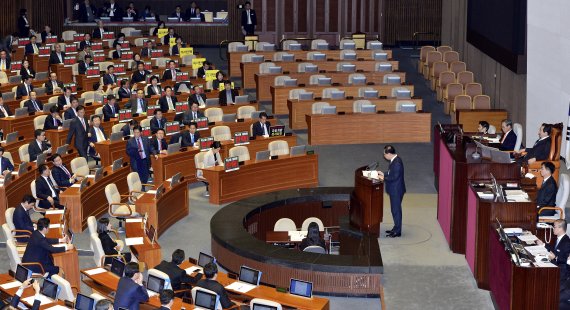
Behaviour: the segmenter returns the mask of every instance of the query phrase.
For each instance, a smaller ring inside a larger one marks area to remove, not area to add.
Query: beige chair
[[[264,62],[259,64],[259,70],[260,74],[268,74],[270,73],[269,70],[270,67],[275,67],[276,65],[275,63],[271,62]]]
[[[240,42],[230,42],[228,45],[228,52],[236,52],[237,48],[240,46],[247,46]]]
[[[295,231],[297,230],[295,222],[292,219],[288,218],[280,218],[274,225],[274,231]]]
[[[327,102],[323,102],[319,101],[318,102],[314,102],[312,105],[311,113],[314,114],[322,114],[322,109],[325,107],[327,107],[331,105]]]
[[[75,295],[73,291],[74,288],[76,292],[79,292],[79,288],[75,287],[72,287],[69,281],[58,275],[52,275],[51,280],[57,284],[58,286],[59,293],[57,297],[60,300],[62,300],[70,302],[75,302]]]
[[[472,108],[472,100],[470,96],[464,95],[459,95],[457,96],[456,96],[452,105],[451,106],[451,119],[456,119],[456,116],[457,110],[471,110]]]
[[[322,98],[329,98],[329,100],[332,96],[332,92],[339,91],[339,89],[337,88],[326,88],[322,90]]]
[[[141,119],[140,126],[143,127],[150,127],[150,120],[152,119],[147,118],[142,120]]]
[[[356,51],[349,49],[345,50],[342,50],[339,55],[341,60],[350,59],[356,55]],[[338,69],[338,65],[337,67],[337,71],[341,71],[339,70]]]
[[[521,124],[519,123],[514,123],[513,126],[513,130],[515,133],[517,137],[514,149],[515,152],[521,151],[520,150],[523,139],[523,128]]]
[[[105,193],[108,203],[108,214],[113,217],[119,219],[119,226],[121,224],[121,220],[126,218],[130,218],[139,217],[139,215],[136,211],[136,207],[135,206],[125,202],[121,202],[121,197],[133,198],[129,195],[120,195],[119,191],[114,183],[109,183],[105,188]],[[121,226],[119,228],[121,231]]]
[[[301,231],[308,231],[308,228],[311,222],[315,222],[317,223],[319,227],[319,231],[324,231],[325,229],[323,222],[319,218],[315,217],[310,217],[306,219],[305,219],[302,224],[301,227]]]
[[[21,146],[20,146],[18,150],[19,157],[21,162],[29,162],[30,160],[28,149],[29,144],[25,144]]]
[[[456,75],[460,72],[466,71],[466,62],[456,61],[450,64],[450,71],[454,72]]]
[[[209,122],[218,122],[222,121],[223,115],[224,114],[222,109],[220,108],[207,108],[204,113],[205,117],[207,117]]]
[[[282,305],[276,302],[264,299],[259,298],[255,298],[250,301],[250,309],[258,309],[256,308],[265,309],[269,309],[282,310]]]
[[[86,103],[94,102],[95,91],[86,91],[81,94],[81,98],[84,98]]]
[[[94,115],[103,115],[103,107],[99,107],[95,109]]]
[[[143,47],[148,39],[149,38],[144,37],[142,38],[136,38],[134,41],[134,45],[138,47]],[[153,33],[153,29],[151,27],[150,32],[151,35]]]
[[[318,85],[319,83],[319,79],[323,78],[327,78],[327,76],[326,75],[318,74],[314,74],[310,76],[309,80],[309,84],[312,85]]]
[[[289,91],[289,95],[288,99],[297,100],[299,99],[299,94],[302,93],[306,93],[307,91],[303,89],[293,89]]]
[[[78,176],[85,177],[89,175],[90,171],[87,160],[83,157],[78,157],[73,159],[72,160],[70,164],[70,165],[72,172]]]
[[[423,69],[427,59],[427,56],[428,52],[434,51],[436,50],[435,47],[431,46],[422,46],[420,50],[420,58],[418,62],[418,73],[422,73],[423,71]]]
[[[401,80],[400,75],[394,74],[385,74],[383,77],[383,83],[386,84],[389,82],[389,79],[396,79],[400,82],[398,83],[392,82],[392,84],[397,85],[397,84],[401,84]]]
[[[216,302],[215,309],[218,310],[222,310],[222,307],[220,303],[218,294],[210,290],[209,290],[199,287],[196,286],[192,288],[191,292],[192,300],[195,301],[196,299],[196,292],[199,291],[205,292],[209,294],[217,296],[216,297]]]
[[[405,87],[393,87],[391,91],[391,97],[397,97],[397,95],[398,91],[403,90],[410,90],[409,88]],[[412,94],[411,94],[412,96],[414,95]]]
[[[454,50],[449,46],[439,46],[438,48],[437,46],[437,51],[443,54],[445,53]]]
[[[436,89],[436,93],[437,99],[438,101],[442,101],[443,97],[443,93],[449,83],[455,83],[456,79],[455,73],[451,71],[447,71],[445,72],[441,72],[438,79],[437,78]]]
[[[241,62],[243,63],[247,63],[252,62],[252,58],[255,56],[260,56],[258,55],[253,53],[249,53],[247,54],[243,54],[241,57]]]
[[[168,63],[171,59],[166,57],[155,58],[155,65],[163,69],[167,67]]]
[[[435,62],[442,61],[442,55],[440,52],[436,51],[432,51],[427,53],[426,63],[424,65],[423,74],[425,79],[429,79],[429,73],[432,66]]]
[[[36,266],[42,270],[40,274],[36,273],[32,274],[32,277],[37,278],[41,277],[46,273],[41,263],[37,262],[22,263],[21,259],[18,253],[18,250],[16,244],[13,239],[8,239],[6,242],[6,246],[8,254],[9,259],[10,269],[12,272],[16,272],[17,265],[28,266]]]
[[[353,48],[354,45],[355,47],[355,41],[351,39],[342,39],[340,42],[340,49],[343,50],[347,48]],[[345,44],[350,44],[349,46],[345,46]]]
[[[343,66],[348,65],[354,65],[350,62],[341,62],[337,63],[336,67],[336,71],[341,72],[343,71]],[[343,51],[340,53],[344,52],[346,51]]]
[[[2,223],[2,229],[5,236],[5,240],[7,241],[11,241],[14,245],[16,248],[16,255],[20,258],[22,257],[25,252],[27,243],[23,243],[19,242],[15,239],[16,237],[9,227],[8,224],[4,223],[3,225]],[[23,237],[25,235],[19,235],[19,237]]]
[[[274,85],[277,86],[284,86],[284,81],[290,79],[290,77],[288,76],[278,76],[274,78]]]
[[[97,234],[97,224],[98,226],[97,220],[95,216],[90,216],[87,218],[88,230],[89,234]]]
[[[256,51],[274,51],[275,49],[275,45],[271,43],[267,42],[258,42],[256,46]]]
[[[288,155],[289,153],[289,146],[287,141],[281,140],[276,140],[269,143],[268,148],[270,152],[270,156],[275,156]]]
[[[19,106],[21,108],[23,108],[27,100],[28,102],[28,99],[23,99],[25,100],[21,100]]]
[[[474,81],[474,76],[472,72],[470,71],[462,71],[457,74],[457,83],[463,84],[464,88],[466,84],[475,82]]]
[[[125,34],[126,37],[130,37],[131,36],[131,32],[136,30],[136,28],[132,27],[123,27],[122,29],[121,27],[121,32]]]
[[[131,202],[131,203],[135,203],[137,198],[138,198],[144,194],[143,186],[145,186],[151,188],[154,186],[151,184],[143,184],[140,179],[139,174],[136,172],[130,172],[127,176],[127,184],[129,189],[129,193],[133,198]]]
[[[125,124],[121,123],[120,124],[116,124],[112,126],[112,128],[111,132],[114,133],[120,132],[123,126],[125,126]]]
[[[371,40],[367,42],[366,43],[366,48],[367,50],[371,50],[372,48],[372,44],[380,44],[380,48],[376,48],[376,50],[380,50],[384,49],[382,47],[383,43],[377,40]]]
[[[473,109],[491,109],[491,106],[490,97],[486,95],[477,95],[473,97]]]
[[[0,71],[0,84],[8,84],[9,82],[9,81],[8,77],[6,73],[2,71]]]
[[[239,161],[246,161],[250,160],[250,155],[247,146],[239,145],[241,146],[236,146],[231,148],[229,151],[229,156],[232,157],[237,156]]]
[[[99,65],[100,71],[102,71],[106,73],[107,71],[108,66],[113,65],[114,65],[114,63],[110,61],[102,61],[104,62],[100,62]]]
[[[323,48],[319,48],[319,45],[323,45],[326,44],[327,46],[326,51],[328,48],[328,42],[326,40],[322,39],[316,39],[311,41],[311,50],[319,50]]]
[[[436,90],[437,82],[441,73],[444,72],[448,71],[449,69],[448,63],[441,61],[443,62],[436,62],[432,67],[429,75],[429,79],[431,82],[431,86],[432,90]]]
[[[298,41],[294,40],[286,40],[282,42],[282,48],[284,51],[289,50],[290,50],[292,44],[298,44]]]
[[[364,83],[366,83],[367,77],[366,79],[366,75],[359,73],[351,73],[353,74],[349,74],[348,79],[348,84],[350,85],[354,84],[354,80],[358,78],[359,79],[364,79]]]
[[[44,127],[45,120],[47,116],[48,115],[41,115],[34,118],[34,128],[35,130],[39,129],[43,129]]]
[[[459,83],[449,83],[445,89],[443,95],[442,100],[444,104],[444,113],[449,114],[451,105],[453,102],[456,96],[459,95],[463,94],[463,85]]]
[[[288,55],[293,55],[286,52],[277,52],[273,54],[273,61],[279,62],[283,61],[283,56]]]
[[[353,112],[357,113],[361,113],[362,111],[362,106],[365,105],[372,105],[371,101],[370,100],[360,99],[362,100],[357,100],[353,102]]]
[[[3,225],[6,225],[8,230],[6,231],[5,232],[6,236],[6,240],[10,238],[15,240],[16,244],[24,244],[28,242],[26,241],[22,242],[18,242],[15,238],[27,239],[31,237],[32,232],[25,230],[17,230],[13,222],[13,216],[15,209],[14,207],[9,207],[11,208],[6,209],[5,213],[6,223]]]
[[[214,138],[215,141],[223,141],[232,140],[232,138],[231,131],[229,126],[216,126],[211,129],[211,134]]]
[[[443,53],[443,61],[450,64],[456,61],[459,61],[459,53],[455,51],[448,51]]]
[[[74,39],[74,35],[77,34],[77,31],[73,30],[62,31],[62,39],[65,41],[73,41]]]
[[[251,119],[252,117],[252,113],[256,111],[255,107],[253,106],[247,105],[245,106],[240,106],[237,110],[237,118],[240,119]]]
[[[186,55],[181,58],[181,63],[187,65],[187,66],[191,66],[192,64],[192,60],[196,58],[196,56],[194,55]]]
[[[194,156],[195,166],[197,170],[196,176],[199,182],[200,181],[206,181],[203,177],[202,169],[204,168],[204,160],[206,152],[199,152]]]
[[[108,255],[106,255],[104,251],[100,240],[97,233],[93,233],[91,234],[90,235],[90,245],[93,250],[93,258],[94,262],[97,267],[104,267],[106,263],[104,263],[106,258],[119,258],[123,260],[124,262],[124,256],[120,254]]]
[[[375,89],[371,87],[362,87],[358,89],[358,96],[359,98],[363,98],[365,96],[365,92],[368,91],[374,91]]]
[[[306,67],[309,66],[314,66],[314,64],[312,63],[306,62],[302,62],[304,63],[299,63],[298,65],[298,69],[297,69],[299,73],[303,73],[306,72]],[[309,53],[311,53],[310,51]]]
[[[479,83],[469,83],[465,85],[464,86],[465,91],[464,89],[465,94],[470,96],[473,97],[477,96],[478,95],[482,95],[482,85]]]

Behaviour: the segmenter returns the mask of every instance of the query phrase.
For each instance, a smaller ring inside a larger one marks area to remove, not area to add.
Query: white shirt
[[[103,133],[99,127],[94,127],[95,133],[96,131],[97,142],[105,141],[105,139]]]
[[[557,239],[556,243],[555,244],[555,248],[556,248],[561,240],[564,236],[565,235],[560,235],[562,236],[558,236]]]
[[[47,183],[49,188],[50,188],[52,195],[53,198],[57,197],[57,195],[54,189],[51,185],[47,177],[43,176],[42,176],[45,180]]]
[[[173,105],[172,100],[170,96],[166,96],[169,109],[170,110],[175,110],[174,106]]]
[[[261,125],[263,129],[264,133],[263,135],[265,136],[269,136],[269,134],[267,128],[266,123],[262,123],[260,122]]]
[[[395,155],[394,156],[390,161],[391,164],[393,161],[397,156],[397,154]]]
[[[250,10],[245,11],[247,12],[247,20],[248,18],[247,23],[249,25],[250,25],[252,24],[250,12]]]
[[[109,16],[112,16],[110,17],[114,16],[115,8],[114,9],[114,4],[110,4],[110,9]]]

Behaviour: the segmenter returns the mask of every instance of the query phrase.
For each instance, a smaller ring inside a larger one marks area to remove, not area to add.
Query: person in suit
[[[108,32],[108,29],[105,28],[102,20],[99,20],[97,23],[97,28],[94,29],[92,33],[93,40],[94,39],[101,39],[103,38],[103,34],[104,32]]]
[[[527,153],[522,156],[522,161],[531,164],[537,161],[547,160],[550,154],[551,145],[552,141],[550,135],[553,127],[549,124],[543,123],[540,127],[538,133],[539,139],[534,143],[533,147],[529,148],[525,148],[521,149],[518,153]]]
[[[137,65],[137,71],[134,72],[131,77],[131,83],[133,84],[135,83],[146,82],[146,76],[149,75],[150,75],[150,71],[144,69],[144,64],[143,62],[139,62]]]
[[[554,163],[546,161],[541,164],[540,173],[543,178],[542,186],[538,191],[536,201],[538,209],[545,206],[556,206],[556,197],[558,188],[556,182],[552,176],[555,170]],[[544,210],[538,215],[545,216],[551,216],[555,215],[555,210]]]
[[[165,129],[158,129],[155,134],[155,137],[152,138],[150,142],[151,148],[151,152],[157,159],[159,154],[167,154],[167,151],[168,145],[165,138]]]
[[[114,73],[114,67],[113,65],[109,65],[107,68],[107,73],[103,76],[103,80],[104,86],[110,85],[114,86],[113,87],[117,85],[117,78],[115,74]]]
[[[181,147],[193,147],[195,143],[199,141],[200,137],[200,133],[197,131],[197,127],[196,123],[192,122],[185,126],[187,126],[188,130],[184,130],[179,133],[173,135],[170,141],[170,144],[177,143],[181,143]]]
[[[11,68],[11,59],[8,54],[7,51],[3,50],[0,50],[0,71],[9,71]]]
[[[52,30],[50,26],[46,25],[45,25],[43,30],[40,35],[41,35],[42,41],[43,42],[45,43],[48,36],[55,36],[55,35]]]
[[[504,119],[501,124],[501,128],[504,134],[504,135],[501,140],[499,149],[502,151],[513,151],[516,143],[517,137],[516,133],[512,130],[513,122],[509,119]]]
[[[197,77],[205,79],[206,73],[207,70],[211,70],[212,66],[212,65],[209,61],[205,61],[202,66],[202,67],[199,68],[197,72]]]
[[[21,296],[26,288],[32,286],[35,292],[33,304],[31,310],[40,310],[41,300],[39,299],[40,291],[40,285],[38,280],[34,281],[33,284],[31,282],[33,278],[30,278],[23,282],[13,297],[10,303],[11,307],[5,307],[1,309],[18,309],[18,306],[20,303]]]
[[[63,94],[62,94],[58,97],[57,106],[60,110],[67,110],[71,107],[73,98],[74,98],[72,94],[72,89],[69,87],[64,87],[63,90]]]
[[[138,19],[138,15],[133,2],[129,2],[129,4],[126,9],[125,12],[125,17],[132,18],[133,18],[133,21],[137,21]]]
[[[176,249],[172,254],[172,260],[168,262],[164,260],[158,265],[153,268],[159,270],[169,275],[170,280],[173,290],[191,289],[192,285],[195,285],[201,277],[200,273],[199,275],[193,277],[188,275],[185,270],[179,267],[180,264],[185,261],[185,252],[181,249]]]
[[[176,68],[176,63],[174,60],[170,60],[168,65],[169,67],[163,74],[162,81],[167,81],[169,80],[176,81],[176,73],[179,72],[180,72],[180,70]]]
[[[50,175],[51,175],[51,171],[47,164],[41,164],[38,169],[40,176],[36,180],[36,196],[39,200],[38,206],[43,209],[57,208],[58,209],[64,209],[64,206],[60,204],[59,195],[60,189],[55,186],[52,181]]]
[[[198,7],[196,8],[196,12],[197,16],[195,16],[200,18],[200,22],[206,22],[205,16],[204,14],[200,12],[200,8]]]
[[[30,211],[35,206],[36,200],[33,196],[29,194],[25,194],[22,199],[20,205],[15,207],[13,215],[13,223],[16,230],[18,230],[17,235],[21,236],[28,235],[28,237],[18,237],[17,240],[19,242],[27,243],[29,239],[34,230],[34,225],[29,213],[29,209]]]
[[[252,35],[254,35],[256,28],[257,23],[257,19],[255,11],[251,9],[251,3],[248,1],[246,1],[245,5],[245,9],[246,10],[242,11],[241,18],[241,25],[243,34],[247,36]]]
[[[177,37],[176,39],[176,43],[173,47],[172,45],[171,56],[178,56],[180,53],[181,48],[184,48],[185,46],[186,45],[182,42],[182,38],[181,37]]]
[[[78,65],[78,73],[81,74],[86,74],[87,72],[88,67],[91,67],[95,65],[95,64],[91,55],[90,54],[86,54],[84,60],[85,61],[80,61]]]
[[[114,303],[114,309],[118,309],[121,307],[131,310],[139,310],[139,304],[149,301],[149,296],[147,291],[143,284],[143,276],[139,269],[138,263],[132,262],[126,263],[124,275],[119,281],[116,291]]]
[[[32,84],[31,85],[32,81],[33,78],[28,76],[26,77],[22,76],[23,82],[22,84],[18,85],[16,92],[16,97],[17,99],[21,99],[23,97],[28,97],[33,90],[34,88]]]
[[[30,67],[30,63],[27,59],[22,61],[22,66],[20,70],[20,75],[22,79],[22,80],[30,78],[31,79],[35,79],[36,73],[34,69]]]
[[[92,44],[91,39],[91,35],[88,33],[86,33],[83,40],[80,42],[79,49],[80,51],[84,51],[87,46],[91,46]]]
[[[108,218],[99,218],[97,225],[97,230],[98,236],[101,242],[105,255],[116,255],[121,254],[124,258],[124,263],[127,263],[131,261],[131,253],[120,253],[124,249],[116,241],[112,239],[109,233],[113,228]],[[111,264],[112,260],[112,257],[106,257],[105,260],[105,264]]]
[[[106,15],[110,17],[112,22],[121,22],[123,18],[124,14],[123,9],[117,4],[115,0],[110,0],[109,4],[106,8]]]
[[[43,112],[43,104],[37,99],[37,95],[35,91],[31,91],[30,94],[30,99],[25,102],[24,105],[28,110],[29,113]]]
[[[34,131],[34,135],[35,139],[29,143],[28,147],[28,151],[30,159],[30,161],[36,161],[38,155],[43,153],[46,154],[51,153],[51,147],[45,140],[45,133],[42,129],[37,129]]]
[[[120,108],[116,101],[115,96],[113,95],[108,95],[107,98],[107,103],[104,105],[103,110],[103,120],[106,122],[110,121],[111,119],[116,117],[116,116],[119,112]]]
[[[133,128],[133,136],[127,143],[126,149],[127,153],[130,157],[131,168],[133,172],[137,172],[139,176],[142,183],[148,183],[149,173],[149,167],[151,151],[149,139],[141,136],[142,128],[138,125]]]
[[[220,84],[224,84],[225,78],[226,78],[225,74],[221,71],[216,72],[216,76],[215,80],[212,82],[212,86],[213,90],[217,90],[220,88]]]
[[[87,159],[88,143],[88,139],[90,127],[88,121],[84,118],[85,110],[83,106],[77,106],[77,117],[71,122],[66,142],[67,144],[71,144],[72,137],[75,137],[75,142],[74,146],[78,151],[79,155]]]
[[[231,301],[223,285],[216,281],[217,277],[218,269],[216,263],[210,262],[204,266],[203,270],[205,278],[200,280],[196,285],[197,286],[215,292],[219,296],[219,300],[221,305],[224,309],[231,308],[237,305]]]
[[[4,147],[0,146],[0,178],[2,178],[14,170],[14,166],[8,158],[3,156],[5,151]]]
[[[0,118],[4,118],[5,117],[13,115],[8,105],[5,105],[0,93]]]
[[[71,100],[71,104],[66,110],[65,107],[64,117],[66,120],[73,119],[78,116],[78,112],[79,102],[77,98],[76,97],[72,97]]]
[[[253,124],[253,137],[261,136],[268,137],[269,137],[270,128],[271,124],[268,120],[267,122],[267,117],[268,117],[266,112],[261,112],[259,115],[259,121]]]
[[[144,93],[142,89],[137,90],[137,94],[136,98],[131,99],[126,105],[125,108],[127,109],[131,109],[133,115],[134,114],[142,114],[142,113],[147,111],[148,103],[146,99],[144,97]]]
[[[237,91],[231,88],[231,82],[228,80],[224,82],[224,90],[219,92],[219,102],[220,106],[224,106],[231,105],[235,104],[235,97],[239,95],[238,94]]]
[[[83,23],[91,22],[95,21],[97,9],[92,5],[91,5],[89,0],[84,0],[84,2],[83,3],[79,5],[79,20]]]
[[[18,32],[20,37],[28,37],[30,33],[30,27],[29,18],[27,15],[27,9],[22,8],[21,10],[20,8],[20,15],[18,19]]]
[[[154,42],[151,40],[147,40],[145,43],[145,49],[144,47],[141,51],[141,57],[151,57],[151,51],[153,50],[154,46]]]
[[[161,304],[161,306],[158,310],[170,310],[172,307],[174,303],[174,299],[175,295],[173,290],[168,289],[162,290],[159,295],[159,299]]]
[[[196,103],[199,105],[197,106],[205,107],[206,103],[206,98],[207,100],[206,94],[203,93],[203,89],[200,86],[196,85],[193,88],[194,92],[193,94],[189,96],[188,100],[192,105],[192,103]]]
[[[124,137],[129,136],[133,136],[134,134],[134,128],[139,125],[138,121],[134,119],[133,119],[127,123],[121,128],[121,132],[122,132]]]
[[[55,91],[59,90],[60,91],[64,88],[64,84],[60,81],[58,81],[56,72],[51,72],[49,77],[49,81],[43,84],[46,89],[46,93],[51,96]]]
[[[121,80],[119,84],[121,86],[118,91],[119,100],[126,99],[131,99],[132,94],[131,85],[129,81],[127,80]]]
[[[320,233],[318,224],[315,222],[311,222],[308,227],[307,236],[308,237],[303,238],[299,247],[301,251],[310,246],[319,246],[323,248],[324,249],[326,249],[326,245],[324,239],[320,237]]]
[[[58,106],[54,106],[50,107],[50,114],[45,118],[43,130],[45,131],[48,130],[56,130],[60,128],[63,124],[63,122],[59,114],[59,110]]]
[[[92,50],[92,46],[90,45],[85,45],[85,46],[78,54],[77,59],[79,63],[83,62],[85,61],[85,57],[89,55],[91,58],[95,55],[94,54]]]
[[[122,48],[121,45],[117,44],[114,51],[112,53],[112,58],[115,59],[121,59],[122,52]]]
[[[164,90],[165,93],[166,94],[159,99],[160,110],[164,113],[168,112],[169,111],[173,111],[176,109],[177,97],[172,95],[172,89],[170,86],[166,86]]]
[[[487,134],[490,127],[490,124],[486,121],[479,121],[478,125],[477,132],[483,134]]]
[[[25,55],[33,55],[31,54],[38,55],[39,53],[39,48],[41,47],[41,43],[37,43],[37,37],[34,35],[33,35],[29,37],[30,41],[30,43],[26,44],[25,47]]]
[[[161,110],[159,109],[155,109],[154,112],[154,116],[150,121],[150,125],[151,133],[154,134],[160,129],[166,129],[166,122],[167,122],[165,118],[163,118],[163,114]]]
[[[65,52],[62,52],[61,44],[56,44],[55,46],[55,50],[50,53],[49,63],[50,65],[57,64],[62,64],[64,63],[65,55],[66,57]]]
[[[63,162],[61,155],[57,154],[52,155],[52,160],[54,165],[51,173],[58,187],[66,188],[71,186],[78,181],[82,179],[79,177],[68,168],[67,168]]]
[[[402,208],[401,203],[406,190],[404,178],[404,166],[401,158],[397,154],[395,148],[391,145],[386,145],[384,148],[384,158],[390,162],[388,169],[385,173],[378,171],[379,177],[384,181],[386,193],[389,195],[390,199],[391,210],[394,222],[394,226],[391,230],[387,231],[388,235],[386,236],[393,238],[401,236],[402,228]]]
[[[153,75],[150,79],[150,84],[147,88],[147,95],[151,96],[158,95],[162,95],[162,89],[160,85],[158,85],[159,79],[159,77],[155,75]]]
[[[196,119],[204,117],[204,115],[199,109],[198,103],[194,102],[192,104],[191,102],[190,110],[184,112],[183,123],[186,124],[190,124],[191,122],[195,122]]]
[[[192,1],[189,8],[186,11],[186,16],[189,21],[190,18],[194,18],[197,17],[197,13],[196,11],[197,5],[196,1]]]
[[[90,126],[89,139],[89,145],[88,152],[91,157],[100,160],[100,155],[96,149],[96,143],[101,142],[107,140],[107,136],[105,132],[103,127],[101,127],[101,116],[97,115],[92,115],[91,120],[92,126]]]
[[[563,282],[568,278],[568,267],[567,263],[566,263],[570,253],[570,237],[566,235],[567,224],[566,220],[562,219],[556,219],[553,224],[553,231],[557,238],[554,246],[547,244],[540,240],[536,241],[538,245],[544,245],[549,253],[548,258],[550,262],[556,265],[560,268],[560,281]]]
[[[182,12],[181,6],[177,5],[179,6],[176,6],[175,10],[170,16],[170,17],[174,17],[178,18],[178,21],[184,21],[186,19],[183,13]]]

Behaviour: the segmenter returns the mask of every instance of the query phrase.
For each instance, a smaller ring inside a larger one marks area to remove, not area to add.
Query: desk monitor
[[[369,49],[374,50],[382,49],[383,48],[383,44],[380,42],[370,42],[369,45]]]
[[[344,50],[348,50],[357,48],[356,47],[356,44],[353,42],[345,42],[344,45],[343,43],[341,48]]]
[[[212,310],[216,310],[216,306],[218,303],[218,296],[215,294],[209,293],[203,290],[197,290],[195,296],[194,305],[200,309]]]
[[[292,146],[290,149],[290,155],[304,155],[306,151],[306,145],[298,145],[296,146]]]
[[[236,121],[237,115],[236,113],[233,113],[229,114],[223,114],[222,118],[222,122],[231,123]],[[236,97],[236,101],[237,99],[239,97]],[[237,104],[237,101],[236,102]]]
[[[328,107],[323,107],[321,111],[321,114],[336,114],[337,107],[335,106],[326,106]]]
[[[37,155],[36,163],[38,167],[39,166],[45,163],[46,163],[47,154],[45,153],[44,153]]]
[[[167,154],[173,154],[179,152],[179,151],[181,147],[181,143],[176,143],[168,145],[167,152]]]
[[[206,101],[206,106],[218,106],[219,104],[219,98],[207,98]]]
[[[142,36],[142,30],[138,29],[140,30],[132,30],[131,29],[130,34],[129,36],[135,37]],[[130,20],[134,19],[132,17],[130,18],[124,17],[123,20],[123,22],[127,22],[127,19],[132,19]]]
[[[65,155],[67,153],[69,146],[68,144],[64,144],[66,145],[59,146],[56,151],[56,153],[60,155],[61,156]]]
[[[28,163],[23,161],[23,162],[20,163],[18,170],[18,176],[22,176],[23,174],[27,172],[28,164]]]
[[[344,99],[345,97],[345,92],[343,91],[331,91],[330,93],[331,99]]]
[[[297,79],[287,79],[283,81],[284,86],[293,87],[293,86],[297,86]]]
[[[93,298],[87,296],[80,293],[76,297],[74,309],[79,310],[92,310],[94,309],[95,301]]]
[[[200,252],[199,255],[197,263],[199,267],[205,267],[207,263],[215,262],[215,261],[214,257],[209,255],[202,252]]]
[[[386,79],[386,83],[389,84],[400,85],[401,83],[401,81],[400,76],[387,76]]]
[[[416,104],[412,103],[403,103],[405,104],[401,104],[400,108],[400,112],[416,112]]]
[[[492,161],[498,163],[511,163],[512,161],[509,152],[505,152],[498,150],[492,150],[490,151],[491,159]]]
[[[275,44],[267,43],[263,45],[260,51],[275,51]]]
[[[388,59],[388,54],[384,52],[375,52],[373,58],[374,56],[374,60],[379,61],[384,61]]]
[[[249,95],[240,95],[235,97],[235,102],[236,104],[241,103],[248,103],[249,101]]]
[[[283,136],[285,127],[284,125],[275,125],[269,127],[269,135],[272,137],[279,136]]]
[[[363,98],[377,98],[379,97],[379,93],[378,90],[366,90],[365,89]]]
[[[270,151],[268,150],[264,151],[260,151],[256,152],[256,161],[269,160],[270,156]]]
[[[155,238],[156,231],[153,225],[151,225],[148,230],[147,228],[146,231],[147,236],[151,242],[152,244]],[[157,191],[158,193],[158,190]]]
[[[58,294],[59,288],[57,284],[51,280],[46,278],[43,282],[40,293],[45,296],[50,298],[54,300],[56,299]]]
[[[10,133],[6,135],[6,142],[7,144],[13,142],[17,141],[18,139],[18,131],[16,131],[11,133]]]
[[[318,66],[316,65],[306,65],[305,68],[305,72],[310,73],[314,73],[318,72]],[[323,59],[320,60],[324,60],[326,56],[323,54],[319,54],[322,55],[323,55]],[[316,58],[313,59],[317,60]]]
[[[179,172],[172,176],[170,183],[170,186],[171,188],[180,183],[180,179],[182,178],[182,174],[183,173]]]
[[[328,50],[329,48],[329,44],[327,43],[317,43],[317,47],[315,47],[319,50]]]
[[[396,98],[399,99],[410,99],[411,97],[411,91],[408,89],[397,89],[396,92]]]
[[[268,73],[271,74],[280,74],[282,72],[282,68],[278,66],[272,66],[268,67]]]
[[[96,182],[102,178],[103,176],[103,168],[100,167],[95,170],[94,178],[94,182]]]
[[[56,105],[56,103],[47,103],[45,104],[44,104],[43,108],[43,112],[49,113],[51,108],[52,107]]]
[[[83,192],[84,189],[87,188],[89,180],[90,179],[86,177],[82,179],[80,183],[79,192]]]
[[[17,108],[14,113],[15,117],[25,116],[29,114],[28,112],[28,108],[24,108],[26,107],[22,108]]]
[[[282,61],[284,61],[285,63],[285,61],[289,62],[294,61],[295,57],[293,54],[283,54],[282,57]]]
[[[302,45],[299,43],[292,43],[290,44],[289,45],[289,50],[293,51],[296,50],[300,50],[302,49]]]
[[[356,65],[352,64],[345,64],[341,65],[341,71],[344,72],[355,72],[356,70]]]
[[[290,281],[290,288],[289,290],[292,295],[295,295],[310,298],[312,297],[313,282],[304,281],[292,278]]]
[[[155,196],[155,200],[159,200],[164,192],[164,184],[161,184],[156,190]],[[155,228],[151,226],[151,228],[152,228],[154,229]]]
[[[119,141],[123,139],[123,134],[120,130],[119,132],[111,133],[110,140],[112,142],[114,142]]]
[[[357,54],[353,52],[351,53],[345,53],[343,56],[343,60],[356,60],[357,56]]]
[[[122,277],[124,273],[125,265],[125,263],[121,260],[117,258],[113,258],[111,264],[110,272],[111,270],[111,272],[119,277]]]
[[[248,52],[248,46],[244,45],[240,45],[236,46],[236,52]]]
[[[353,77],[352,78],[352,84],[355,85],[362,85],[366,84],[366,76],[355,76]]]
[[[331,85],[332,81],[332,78],[324,77],[326,78],[318,78],[318,85]]]
[[[313,98],[313,92],[302,92],[298,94],[299,101],[300,100],[312,100]]]
[[[361,108],[361,113],[376,113],[376,106],[374,105],[362,105]]]
[[[392,64],[390,63],[380,63],[377,67],[377,71],[382,72],[391,72],[393,71]]]
[[[123,159],[122,157],[118,159],[113,162],[112,166],[112,170],[113,172],[121,168],[123,164]]]
[[[74,119],[67,119],[69,120],[64,120],[62,126],[65,129],[69,129],[70,127],[70,125],[73,120]]]
[[[260,112],[261,113],[265,111],[255,111],[251,113],[251,118],[255,120],[258,119],[259,119]]]
[[[6,92],[2,94],[2,98],[4,101],[13,100],[15,94],[11,92]]]
[[[158,294],[164,289],[165,285],[165,279],[149,274],[148,276],[146,288],[149,290]]]
[[[260,55],[253,55],[251,58],[251,62],[256,63],[260,63],[264,61],[264,56]]]
[[[261,271],[245,266],[241,266],[240,269],[239,277],[239,281],[247,283],[254,285],[259,285],[262,273]]]
[[[22,282],[22,283],[28,279],[32,276],[32,271],[29,269],[19,264],[18,263],[14,277],[16,281]]]

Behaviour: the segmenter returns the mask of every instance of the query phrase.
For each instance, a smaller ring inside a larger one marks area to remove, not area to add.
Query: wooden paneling
[[[329,0],[329,15],[328,31],[332,32],[336,32],[340,30],[338,26],[340,22],[339,5],[339,0]]]
[[[384,0],[385,8],[385,18],[384,20],[385,34],[384,40],[385,44],[393,45],[399,43],[396,41],[412,41],[414,32],[433,32],[438,41],[441,33],[441,0]]]
[[[302,33],[307,32],[309,28],[308,24],[313,21],[308,19],[309,1],[307,0],[298,0],[297,3],[297,10],[296,14],[298,27],[296,32]]]
[[[316,32],[324,32],[326,31],[327,5],[327,1],[325,0],[316,0],[316,12],[319,12],[319,14],[316,14],[315,18],[316,24],[316,29],[315,27]]]
[[[45,25],[50,25],[53,31],[59,34],[61,33],[64,19],[64,11],[65,0],[44,1],[20,0],[4,0],[2,3],[2,18],[0,18],[0,33],[2,37],[17,32],[17,22],[19,15],[19,10],[22,8],[27,8],[29,20],[31,27],[38,32],[42,32]]]

